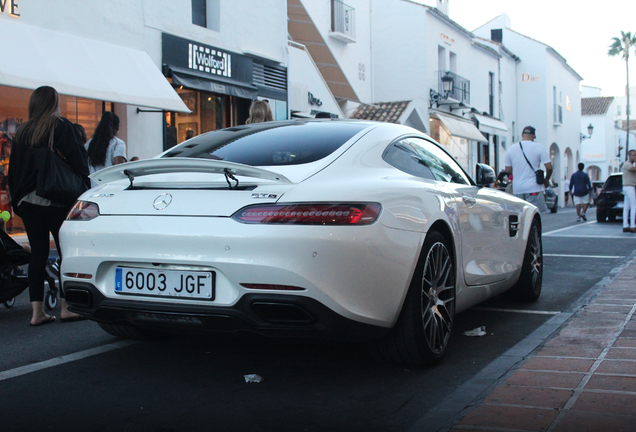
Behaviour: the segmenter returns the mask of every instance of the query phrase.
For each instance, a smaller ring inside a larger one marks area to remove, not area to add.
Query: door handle
[[[462,198],[463,202],[469,207],[471,207],[475,205],[476,203],[476,199],[472,197],[467,195],[463,195]]]

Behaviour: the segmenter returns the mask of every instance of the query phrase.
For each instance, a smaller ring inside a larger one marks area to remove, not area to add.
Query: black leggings
[[[70,209],[66,207],[42,206],[24,202],[19,207],[19,215],[23,221],[31,248],[31,253],[28,271],[29,293],[31,302],[37,301],[42,302],[44,299],[44,282],[47,275],[46,265],[50,249],[50,241],[49,232],[53,235],[58,252],[61,260],[61,251],[59,241],[59,230]],[[60,289],[60,298],[65,297]]]

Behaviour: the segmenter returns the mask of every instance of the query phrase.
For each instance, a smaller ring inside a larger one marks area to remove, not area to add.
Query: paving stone
[[[610,348],[608,352],[605,357],[607,359],[615,359],[636,360],[636,348]]]
[[[634,423],[636,420],[634,416],[611,414],[605,414],[594,412],[569,411],[564,416],[559,423],[553,430],[555,432],[634,432],[635,428]]]
[[[636,375],[636,361],[607,360],[603,360],[599,366],[594,373],[613,374],[632,375]]]
[[[620,336],[625,337],[636,338],[636,329],[626,329],[621,332]]]
[[[544,346],[537,354],[537,356],[555,356],[566,357],[589,358],[593,358],[595,359],[604,351],[600,348],[590,348],[582,346],[575,346],[568,345],[564,346]]]
[[[619,337],[613,346],[616,347],[636,347],[636,338],[631,338]]]
[[[527,360],[520,368],[520,370],[525,369],[555,371],[584,372],[588,372],[593,364],[595,360],[591,359],[579,359],[550,357],[542,357],[536,356]]]
[[[634,408],[636,405],[636,394],[621,394],[609,393],[583,392],[578,399],[572,408],[572,410],[597,412],[627,415],[634,415]]]
[[[631,305],[617,305],[595,304],[590,304],[585,309],[586,312],[610,312],[627,315],[631,310]]]
[[[579,384],[585,375],[582,373],[566,373],[523,370],[518,370],[505,381],[505,385],[512,386],[543,387],[547,388],[570,389],[575,389]]]
[[[501,386],[493,391],[484,402],[486,404],[497,404],[520,405],[531,407],[537,407],[558,409],[563,407],[573,394],[572,390],[543,389],[539,388]]]
[[[578,336],[558,336],[554,338],[544,345],[549,346],[578,345],[581,346],[597,348],[606,348],[611,341],[608,337],[583,337],[580,335]]]
[[[505,428],[517,429],[533,431],[546,431],[558,414],[558,410],[501,406],[481,405],[472,411],[461,420],[459,424],[466,425],[476,425],[484,427]]]
[[[631,377],[607,375],[594,374],[584,388],[587,389],[608,390],[632,392],[636,392],[636,377]]]

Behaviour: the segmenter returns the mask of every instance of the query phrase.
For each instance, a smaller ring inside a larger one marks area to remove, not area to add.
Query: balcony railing
[[[440,94],[445,95],[442,77],[451,77],[453,80],[453,89],[448,95],[448,99],[453,99],[459,102],[462,102],[466,104],[470,104],[470,82],[469,80],[454,73],[455,72],[440,70],[442,71],[438,71],[438,90]]]
[[[355,32],[355,9],[339,0],[331,0],[331,36],[347,42],[355,42],[356,35]]]

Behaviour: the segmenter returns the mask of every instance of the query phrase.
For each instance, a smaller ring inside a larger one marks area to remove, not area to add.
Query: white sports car
[[[439,144],[414,129],[400,125],[359,121],[312,120],[276,122],[240,126],[203,134],[170,149],[157,158],[113,166],[90,176],[100,184],[80,197],[61,229],[63,287],[71,310],[89,317],[111,334],[127,338],[143,338],[178,329],[225,331],[247,330],[267,335],[349,337],[369,343],[383,359],[412,364],[433,364],[446,352],[456,313],[509,289],[521,300],[534,301],[540,296],[542,280],[541,218],[535,206],[488,186],[496,181],[492,168],[477,164],[475,182]]]

